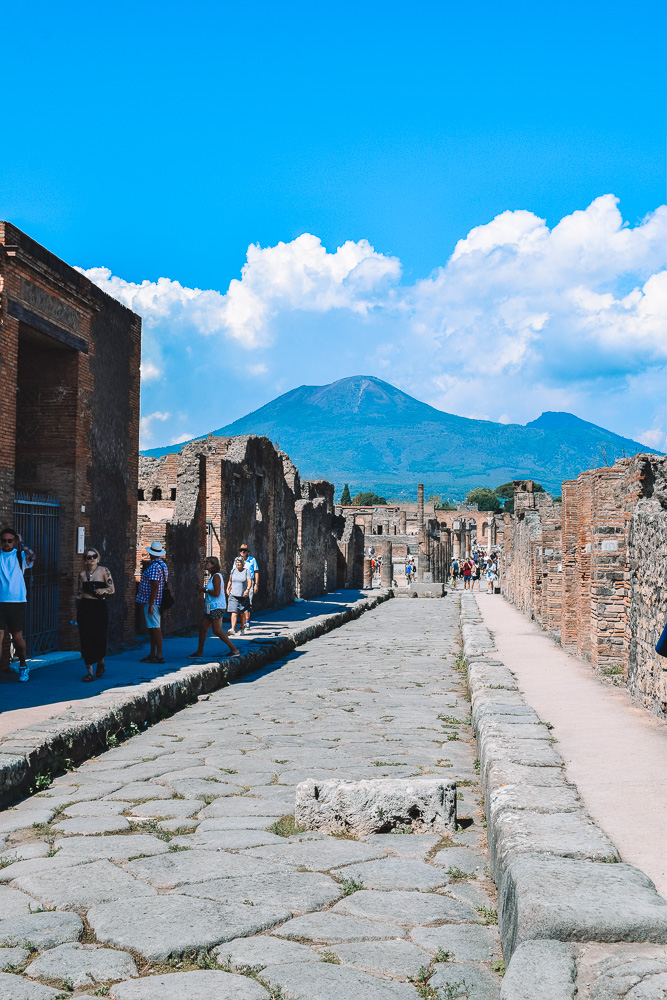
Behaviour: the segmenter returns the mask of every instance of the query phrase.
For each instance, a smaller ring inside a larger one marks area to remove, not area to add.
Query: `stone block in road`
[[[401,940],[387,940],[370,942],[354,942],[331,946],[326,949],[334,953],[345,966],[353,966],[368,973],[404,977],[416,977],[422,967],[428,967],[431,957],[426,951],[407,941]]]
[[[130,948],[149,959],[163,961],[189,950],[209,948],[235,938],[259,933],[291,917],[291,913],[283,908],[220,903],[211,900],[171,894],[140,899],[128,899],[97,905],[88,911],[87,918],[99,941],[121,948]]]
[[[36,899],[20,891],[15,887],[11,888],[4,886],[0,886],[0,913],[3,919],[15,915],[23,915],[38,911],[44,908],[42,904]]]
[[[79,862],[95,861],[104,858],[109,860],[120,861],[143,855],[155,855],[167,853],[169,849],[165,842],[147,834],[138,834],[122,835],[118,834],[98,837],[78,836],[56,839],[54,847],[62,859],[70,858]]]
[[[139,976],[134,959],[126,952],[75,943],[68,943],[49,950],[42,954],[25,969],[25,975],[31,978],[43,978],[49,980],[69,980],[74,987],[89,986],[114,980],[120,980]]]
[[[487,831],[492,873],[495,881],[499,885],[508,862],[519,854],[539,853],[592,861],[619,861],[619,855],[613,844],[582,810],[564,813],[541,813],[524,810],[511,810],[500,814]]]
[[[285,907],[296,913],[303,913],[316,910],[338,900],[343,894],[342,886],[329,877],[320,873],[277,870],[271,873],[241,877],[220,878],[183,887],[175,891],[183,894],[227,902],[243,902],[247,900],[254,905],[264,905]]]
[[[359,941],[404,938],[406,934],[405,930],[397,925],[347,916],[329,911],[324,911],[301,916],[288,921],[272,932],[279,937],[295,940],[306,940],[323,944]]]
[[[437,893],[410,891],[386,891],[360,890],[344,898],[333,907],[332,912],[368,919],[385,921],[405,926],[435,924],[443,922],[475,922],[480,918],[477,912],[471,905]]]
[[[239,877],[266,874],[276,871],[276,866],[267,861],[247,856],[247,851],[240,855],[231,854],[210,850],[194,849],[189,851],[170,853],[160,857],[138,858],[127,865],[127,871],[139,879],[149,882],[158,889],[168,889],[187,884],[202,882],[225,877]]]
[[[83,923],[80,917],[74,913],[54,912],[48,911],[22,916],[16,916],[0,919],[0,939],[5,945],[31,947],[41,951],[68,942],[78,940],[83,932]]]
[[[384,859],[360,864],[353,864],[338,870],[336,874],[342,878],[353,878],[362,882],[365,888],[383,890],[414,890],[427,892],[447,885],[451,879],[444,869],[426,863],[416,859],[389,857]]]
[[[75,817],[64,820],[54,825],[53,829],[61,834],[78,834],[86,836],[93,836],[112,833],[117,833],[131,829],[129,819],[119,815],[109,815],[97,817]]]
[[[456,784],[454,780],[438,778],[389,778],[363,781],[348,781],[333,779],[323,781],[307,780],[296,786],[295,821],[310,829],[332,832],[352,832],[361,836],[376,833],[385,833],[396,828],[408,827],[421,832],[451,834],[456,831]]]
[[[562,942],[549,940],[539,941],[532,940],[522,943],[515,952],[510,962],[503,980],[500,996],[502,1000],[533,1000],[537,997],[547,997],[551,1000],[573,1000],[577,990],[575,983],[576,971],[575,961],[571,948]]]
[[[513,860],[508,866],[499,891],[499,923],[502,929],[503,952],[506,962],[522,942],[534,939],[553,939],[563,941],[588,941],[611,942],[619,941],[667,942],[667,901],[658,895],[651,880],[639,870],[625,864],[609,864],[537,854],[528,854]]]
[[[471,963],[446,962],[436,964],[434,973],[429,982],[429,986],[438,991],[436,996],[452,998],[452,1000],[497,1000],[500,996],[500,977],[483,966]],[[535,993],[530,1000],[554,1000],[549,993]]]
[[[0,971],[4,971],[9,967],[23,966],[28,959],[30,954],[28,950],[20,947],[0,947]]]
[[[249,978],[220,971],[196,971],[153,976],[119,984],[111,988],[108,1000],[268,1000],[269,992],[258,983]]]
[[[461,870],[468,875],[481,874],[485,866],[485,859],[481,856],[468,848],[462,847],[448,847],[442,849],[433,856],[432,863],[443,868],[447,871],[451,868]]]
[[[56,869],[48,873],[26,874],[16,879],[14,884],[37,896],[44,904],[62,909],[70,908],[81,909],[118,898],[127,897],[156,895],[156,889],[138,880],[106,860],[101,860],[88,864]]]
[[[440,949],[453,953],[455,961],[466,962],[487,962],[498,956],[500,951],[498,931],[495,927],[472,924],[454,924],[435,927],[415,927],[410,934],[410,938],[419,946],[433,953]]]
[[[244,857],[262,858],[287,865],[323,872],[346,865],[382,858],[386,856],[383,850],[350,840],[326,839],[327,840],[307,841],[274,846],[270,845],[246,851]]]
[[[0,1000],[54,1000],[62,995],[62,991],[30,981],[16,975],[0,972]]]
[[[350,1000],[354,998],[366,1000],[419,1000],[415,987],[410,984],[393,982],[376,978],[364,972],[340,965],[325,963],[308,964],[297,963],[288,965],[270,966],[263,971],[262,978],[273,986],[279,986],[290,1000]]]
[[[311,948],[293,941],[285,940],[270,936],[261,935],[256,937],[235,939],[217,947],[214,952],[219,964],[236,971],[247,969],[258,971],[270,965],[321,961],[320,955]]]

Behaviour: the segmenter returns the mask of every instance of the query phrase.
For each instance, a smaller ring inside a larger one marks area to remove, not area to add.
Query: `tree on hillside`
[[[434,510],[456,510],[456,504],[453,504],[449,499],[443,500],[442,495],[438,494],[433,494],[427,498],[427,503],[434,503]]]
[[[375,492],[370,491],[357,493],[352,499],[351,503],[355,506],[382,506],[387,504],[386,498],[378,496]]]
[[[346,483],[343,488],[341,496],[341,505],[347,506],[351,505],[351,496],[348,483]]]
[[[483,511],[497,511],[501,509],[501,501],[496,492],[490,488],[482,487],[478,487],[468,492],[465,498],[467,502],[477,504],[478,510]]]

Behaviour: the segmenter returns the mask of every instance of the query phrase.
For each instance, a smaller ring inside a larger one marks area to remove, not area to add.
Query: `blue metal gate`
[[[25,573],[27,589],[27,606],[25,632],[28,656],[37,655],[57,649],[58,641],[59,554],[60,540],[60,503],[58,498],[43,495],[16,492],[14,506],[14,526],[26,545],[36,553],[35,567]]]

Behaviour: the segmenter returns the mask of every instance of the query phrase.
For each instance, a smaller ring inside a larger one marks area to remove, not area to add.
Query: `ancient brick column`
[[[391,588],[393,579],[392,544],[390,541],[384,541],[382,545],[381,587]]]
[[[370,556],[364,556],[363,571],[363,589],[372,589],[372,569]]]
[[[406,532],[406,513],[403,509],[399,513],[399,534],[404,535]]]
[[[422,531],[424,527],[424,488],[423,484],[418,484],[418,498],[417,521],[418,532]]]
[[[456,520],[452,522],[452,540],[453,544],[452,557],[454,559],[459,560],[461,556],[461,526],[460,521]]]

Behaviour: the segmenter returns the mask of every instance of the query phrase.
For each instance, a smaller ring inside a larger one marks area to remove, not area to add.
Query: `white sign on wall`
[[[85,527],[77,527],[77,554],[83,554],[85,550]]]

